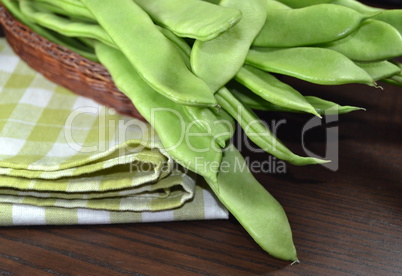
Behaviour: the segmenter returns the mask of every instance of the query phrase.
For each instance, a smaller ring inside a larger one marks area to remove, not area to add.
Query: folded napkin
[[[78,96],[51,82],[31,69],[14,54],[4,39],[0,39],[0,225],[94,224],[211,219],[224,219],[228,217],[228,212],[213,195],[200,178],[197,184],[195,175],[181,167],[169,157],[150,125],[134,118],[118,115],[114,110],[102,106],[89,99]]]

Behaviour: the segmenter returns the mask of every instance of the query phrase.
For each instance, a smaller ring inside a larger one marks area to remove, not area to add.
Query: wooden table
[[[287,120],[279,129],[278,136],[292,149],[302,155],[301,136],[305,137],[306,145],[311,151],[324,154],[326,143],[325,132],[330,127],[337,127],[339,131],[339,170],[332,171],[322,166],[299,167],[286,165],[286,173],[255,173],[256,178],[280,201],[287,213],[293,229],[294,239],[301,263],[296,265],[272,258],[257,246],[234,218],[224,221],[204,221],[98,226],[65,226],[0,228],[0,275],[213,275],[402,275],[402,88],[383,84],[384,91],[362,85],[346,85],[334,87],[323,87],[305,84],[292,80],[293,85],[307,95],[316,95],[344,104],[362,106],[368,110],[340,116],[338,121],[302,133],[302,129],[312,117],[299,114],[259,113],[266,120]],[[243,149],[243,153],[253,161],[263,161],[268,159],[268,154],[257,154]]]

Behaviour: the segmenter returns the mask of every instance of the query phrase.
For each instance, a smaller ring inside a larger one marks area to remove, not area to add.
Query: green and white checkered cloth
[[[177,165],[165,152],[157,136],[148,124],[132,118],[119,115],[112,109],[106,108],[89,99],[78,96],[51,82],[30,68],[16,56],[2,37],[0,43],[0,225],[98,224],[183,220],[224,219],[228,217],[227,211],[204,185],[196,185],[195,176]]]

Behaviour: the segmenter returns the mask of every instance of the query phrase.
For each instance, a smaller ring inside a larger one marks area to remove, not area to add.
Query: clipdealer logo
[[[314,117],[307,122],[304,126],[302,130],[302,147],[305,153],[310,157],[326,160],[330,161],[330,162],[319,164],[332,171],[337,171],[339,168],[339,127],[331,125],[339,121],[339,113],[338,108],[331,108],[326,110],[324,115],[321,119],[317,117]],[[326,131],[325,152],[325,156],[321,156],[313,152],[307,148],[306,143],[305,136],[307,132],[317,127],[325,126]]]

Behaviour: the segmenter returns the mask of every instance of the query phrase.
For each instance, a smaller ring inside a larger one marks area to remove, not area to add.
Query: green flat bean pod
[[[356,66],[357,65],[364,70],[376,81],[378,81],[392,76],[397,74],[401,72],[401,68],[391,62],[387,61],[381,61],[379,62],[356,62]]]
[[[278,0],[278,1],[283,3],[288,6],[294,8],[301,8],[314,5],[330,3],[332,1],[330,0]]]
[[[343,55],[335,51],[328,49],[313,47],[297,47],[295,48],[256,48],[250,50],[246,60],[246,63],[266,71],[276,73],[287,75],[294,77],[313,83],[325,85],[334,85],[352,83],[361,83],[370,85],[374,85],[374,82],[369,75],[352,61]]]
[[[295,110],[273,104],[265,100],[251,92],[247,93],[246,91],[234,89],[231,89],[232,94],[241,102],[246,106],[252,109],[264,111],[279,112],[301,113],[301,110]],[[336,103],[312,96],[304,96],[307,102],[313,106],[318,114],[323,115],[330,115],[343,114],[348,113],[353,111],[364,110],[363,108],[351,106],[343,106]]]
[[[373,7],[371,7],[360,2],[353,0],[334,0],[330,2],[333,4],[339,5],[353,9],[363,14],[371,14],[382,11],[382,9]]]
[[[257,243],[272,256],[288,261],[298,262],[296,250],[293,241],[291,229],[286,214],[280,204],[269,194],[265,188],[261,186],[248,169],[245,160],[234,146],[230,145],[223,153],[222,163],[225,167],[220,170],[218,174],[218,178],[216,182],[206,179],[219,199],[228,209]],[[215,188],[219,186],[219,190]],[[238,169],[240,167],[245,169]]]
[[[318,164],[327,162],[327,161],[309,157],[302,157],[293,153],[276,138],[258,118],[254,112],[243,105],[237,98],[232,95],[230,91],[225,88],[222,88],[215,94],[220,106],[230,114],[241,126],[251,141],[252,141],[262,149],[278,158],[295,165],[299,165]]]
[[[310,45],[325,43],[337,40],[346,36],[356,29],[365,18],[363,15],[349,8],[331,4],[321,4],[298,9],[273,9],[268,5],[267,19],[262,29],[253,42],[252,46],[267,47],[290,47]]]
[[[345,38],[326,44],[321,45],[321,46],[338,52],[343,54],[349,58],[356,61],[370,62],[386,60],[401,56],[402,54],[402,36],[396,29],[387,23],[377,20],[369,19],[364,21],[357,30]]]
[[[229,29],[241,19],[242,15],[240,11],[236,9],[223,7],[206,2],[197,0],[172,0],[168,1],[164,0],[133,0],[150,15],[152,19],[160,25],[167,28],[180,37],[187,37],[196,39],[202,41],[210,40],[218,36]]]
[[[97,19],[99,23],[112,38],[115,43],[118,47],[125,55],[143,79],[154,89],[165,96],[174,101],[182,104],[200,106],[214,106],[217,104],[212,91],[204,81],[194,75],[187,67],[175,45],[160,32],[151,19],[137,4],[130,0],[109,1],[105,0],[81,0]]]
[[[266,14],[266,0],[251,0],[247,1],[241,0],[224,0],[219,4],[224,7],[239,9],[243,15],[239,23],[218,37],[212,40],[203,42],[201,41],[196,41],[193,46],[191,56],[191,61],[193,72],[207,83],[214,92],[215,92],[233,78],[243,64],[250,46],[253,41],[265,22]]]
[[[101,43],[95,43],[96,53],[102,63],[110,72],[117,87],[131,99],[140,113],[155,129],[168,153],[180,164],[205,177],[214,181],[216,177],[217,170],[214,171],[210,164],[220,164],[222,152],[218,144],[212,144],[214,141],[210,135],[193,123],[193,119],[187,116],[183,105],[179,104],[168,99],[151,88],[139,75],[131,64],[123,54],[118,50]],[[192,135],[195,133],[199,135]]]
[[[246,65],[240,69],[235,78],[239,82],[264,99],[276,105],[313,114],[320,117],[320,115],[315,110],[305,99],[301,94],[290,86],[277,79],[272,75],[259,69]]]
[[[110,37],[100,26],[96,24],[84,23],[73,21],[54,14],[37,10],[33,2],[29,0],[19,0],[20,8],[22,13],[33,21],[42,26],[69,37],[82,37],[95,39],[100,41],[110,46],[114,46],[114,42]]]

